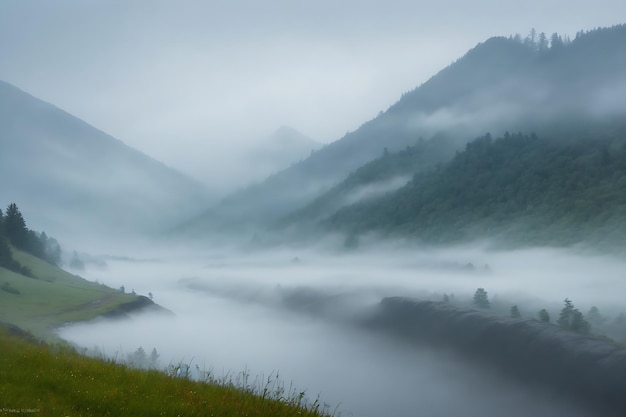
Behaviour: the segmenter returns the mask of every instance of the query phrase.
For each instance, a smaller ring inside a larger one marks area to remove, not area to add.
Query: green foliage
[[[454,146],[451,139],[441,134],[428,140],[418,139],[413,146],[408,146],[403,150],[396,152],[390,152],[385,148],[383,155],[360,167],[348,175],[346,179],[322,195],[306,206],[285,217],[274,226],[279,228],[298,223],[305,223],[321,219],[335,212],[341,207],[345,205],[350,196],[369,186],[383,183],[401,177],[411,177],[417,173],[433,169],[439,164],[450,159],[454,154]]]
[[[90,416],[149,417],[162,415],[167,416],[273,416],[280,417],[329,415],[318,409],[314,411],[315,404],[305,409],[299,395],[275,398],[270,395],[259,395],[233,385],[191,381],[185,378],[177,378],[158,371],[135,369],[108,361],[85,357],[68,348],[55,347],[29,342],[8,335],[0,328],[0,410],[35,410],[37,416]]]
[[[7,207],[4,223],[4,232],[6,236],[13,245],[20,249],[25,250],[29,247],[30,236],[24,219],[16,204],[12,203]]]
[[[2,267],[10,270],[19,273],[21,267],[18,262],[16,262],[13,258],[12,252],[8,243],[4,237],[0,235],[0,267]]]
[[[476,307],[487,309],[490,308],[490,303],[488,297],[488,293],[482,288],[478,288],[475,292],[473,298],[473,302]]]
[[[540,321],[542,322],[549,323],[550,321],[550,316],[547,310],[545,309],[543,309],[539,311],[538,316]]]
[[[17,248],[28,252],[54,265],[59,265],[61,258],[61,248],[56,239],[50,238],[43,232],[39,234],[27,228],[26,223],[19,209],[15,203],[11,203],[8,207],[5,217],[0,209],[0,266],[22,274],[28,276],[33,276],[30,270],[21,266],[18,262],[14,260],[11,253],[9,243]]]
[[[494,141],[489,134],[472,142],[450,162],[441,168],[417,174],[408,185],[383,199],[359,203],[339,210],[322,223],[329,229],[356,232],[378,231],[384,234],[408,234],[432,243],[475,239],[485,237],[499,237],[518,244],[546,244],[567,245],[585,241],[615,242],[621,239],[626,230],[626,129],[609,130],[608,132],[596,131],[592,139],[567,137],[544,141],[533,135],[508,134]]]

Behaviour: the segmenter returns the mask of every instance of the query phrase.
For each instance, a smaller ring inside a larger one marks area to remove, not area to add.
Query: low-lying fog
[[[131,319],[74,325],[60,330],[60,336],[88,349],[96,349],[112,357],[123,358],[141,346],[148,354],[155,347],[160,355],[160,367],[188,362],[194,369],[211,370],[217,377],[248,370],[251,384],[258,375],[262,380],[278,372],[281,380],[314,400],[319,395],[321,400],[346,415],[363,416],[587,416],[581,409],[485,370],[448,352],[406,345],[379,333],[371,333],[350,324],[350,318],[371,308],[384,296],[410,296],[440,300],[444,293],[453,295],[458,304],[469,303],[477,287],[486,288],[494,309],[506,312],[515,303],[524,317],[536,317],[541,307],[549,310],[554,322],[566,296],[584,313],[594,304],[609,318],[619,314],[626,288],[624,262],[607,257],[578,255],[556,250],[533,250],[501,252],[465,248],[430,250],[390,247],[334,256],[322,251],[287,249],[271,251],[236,251],[209,249],[201,252],[151,253],[147,249],[135,259],[107,257],[106,266],[90,263],[79,273],[88,279],[142,294],[152,293],[156,303],[175,312],[175,316],[138,314]]]

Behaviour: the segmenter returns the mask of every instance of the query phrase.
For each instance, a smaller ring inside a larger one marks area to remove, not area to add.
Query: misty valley
[[[565,251],[542,249],[513,252],[487,252],[477,247],[440,250],[391,246],[357,254],[333,255],[327,251],[291,250],[202,253],[173,257],[144,256],[155,261],[107,261],[106,269],[86,268],[84,276],[116,288],[123,286],[143,294],[152,293],[156,302],[174,311],[174,315],[138,313],[129,320],[100,319],[93,323],[69,325],[58,334],[95,354],[124,359],[140,346],[148,353],[156,347],[160,366],[183,364],[190,366],[196,377],[209,370],[216,376],[237,376],[246,369],[250,376],[250,384],[260,384],[272,373],[306,391],[313,400],[318,396],[332,408],[353,415],[414,415],[416,408],[430,415],[595,415],[583,405],[574,406],[559,388],[518,382],[488,362],[476,360],[460,347],[410,343],[385,332],[378,332],[363,323],[384,297],[399,296],[442,302],[445,294],[455,297],[454,306],[474,309],[472,297],[477,286],[488,290],[492,315],[508,318],[511,305],[518,305],[522,318],[533,319],[545,307],[556,323],[566,294],[585,312],[595,304],[610,319],[620,315],[623,262],[601,257],[581,257]],[[478,267],[469,269],[468,262]]]
[[[623,416],[626,409],[626,254],[626,24],[563,35],[532,32],[486,39],[373,118],[338,139],[324,144],[285,125],[254,143],[238,143],[225,153],[217,137],[206,139],[207,145],[178,151],[207,155],[211,178],[192,177],[183,165],[172,167],[5,81],[0,84],[0,413],[87,416],[216,415],[293,416]]]

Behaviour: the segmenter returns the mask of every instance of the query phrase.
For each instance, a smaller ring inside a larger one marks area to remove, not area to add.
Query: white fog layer
[[[486,288],[494,306],[517,304],[524,317],[534,317],[539,309],[546,308],[556,318],[564,298],[571,298],[583,312],[595,304],[607,314],[616,314],[626,286],[622,279],[625,262],[597,256],[591,257],[554,250],[496,252],[475,248],[460,248],[437,251],[412,248],[390,247],[370,253],[328,256],[321,252],[288,249],[269,252],[240,252],[214,251],[182,256],[144,253],[141,260],[119,260],[109,257],[105,267],[89,268],[82,273],[86,278],[141,294],[152,293],[156,302],[176,315],[136,315],[130,320],[104,320],[94,323],[73,325],[60,330],[61,337],[93,351],[99,351],[108,356],[122,358],[142,346],[147,352],[156,347],[162,367],[183,363],[218,376],[248,371],[252,383],[257,376],[263,379],[278,372],[280,380],[306,392],[313,401],[317,397],[347,415],[364,416],[462,415],[467,416],[519,416],[590,415],[573,403],[551,397],[542,390],[523,387],[501,375],[496,375],[450,352],[406,345],[386,336],[371,333],[350,324],[347,319],[366,312],[386,296],[404,296],[440,300],[443,294],[453,294],[458,301],[469,304],[476,287]],[[322,298],[330,308],[317,309],[315,303]]]

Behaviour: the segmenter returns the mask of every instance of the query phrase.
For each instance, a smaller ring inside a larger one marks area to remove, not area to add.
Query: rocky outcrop
[[[555,325],[527,319],[507,319],[472,309],[456,307],[442,302],[422,301],[399,297],[383,298],[378,309],[363,322],[369,327],[390,332],[403,338],[422,343],[432,343],[449,347],[463,354],[478,359],[522,380],[538,383],[585,402],[605,415],[624,415],[626,408],[626,349],[607,340],[592,337],[565,330]]]

